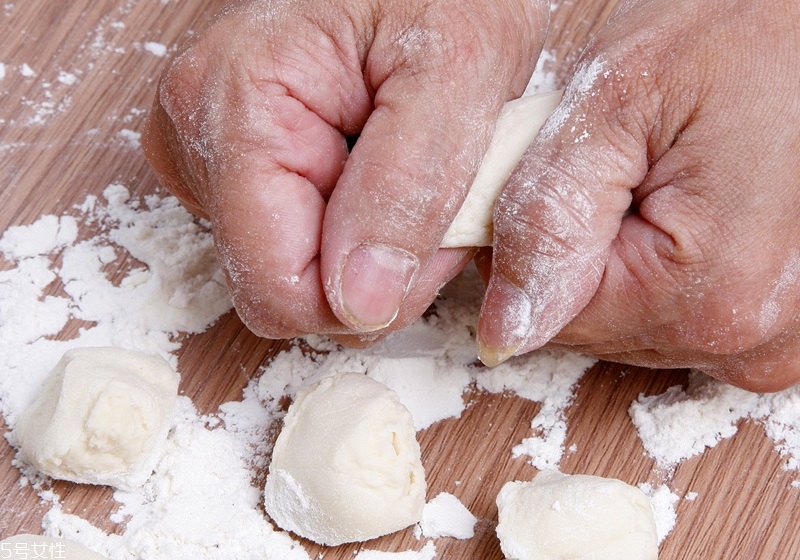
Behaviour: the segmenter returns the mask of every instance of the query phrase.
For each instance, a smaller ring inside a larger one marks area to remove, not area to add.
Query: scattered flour
[[[397,358],[385,357],[375,361],[368,371],[371,377],[382,382],[397,393],[404,404],[412,412],[415,428],[421,430],[446,417],[459,417],[464,407],[462,395],[464,388],[471,382],[468,370],[463,367],[446,367],[440,368],[436,361],[425,357]]]
[[[140,558],[175,559],[255,557],[267,550],[270,559],[308,559],[306,551],[287,534],[274,529],[260,510],[261,490],[250,482],[268,463],[267,431],[282,417],[281,403],[299,389],[335,373],[346,370],[366,373],[394,388],[411,411],[418,430],[442,419],[459,416],[466,405],[463,396],[483,369],[476,365],[474,333],[481,290],[474,270],[447,287],[433,314],[367,351],[340,349],[323,337],[310,337],[275,357],[246,387],[241,400],[223,404],[217,414],[200,416],[187,396],[181,397],[165,452],[152,477],[138,490],[113,493],[119,507],[110,520],[124,524],[123,533],[107,535],[76,514],[65,511],[45,478],[26,470],[23,474],[51,507],[43,519],[43,530],[50,535],[70,538],[114,560]],[[0,251],[12,268],[0,271],[0,406],[7,425],[12,429],[22,410],[33,400],[45,376],[66,349],[79,346],[111,345],[158,353],[174,364],[182,333],[201,332],[232,307],[216,262],[210,234],[203,223],[198,223],[171,197],[132,198],[126,187],[114,183],[105,189],[101,200],[90,197],[71,216],[43,216],[31,225],[10,227],[0,239]],[[554,414],[571,402],[570,386],[591,361],[546,354],[510,361],[497,377],[529,398],[544,398],[548,388],[560,388],[545,407]],[[434,559],[436,549],[430,541],[422,550],[392,554],[363,550],[358,558]],[[105,271],[116,270],[127,254],[139,263],[113,282]],[[466,536],[467,511],[457,525],[428,530]],[[75,319],[84,323],[71,340],[53,339]],[[100,233],[86,235],[92,227]],[[312,349],[302,352],[301,343]]]
[[[476,377],[479,387],[491,392],[513,391],[519,396],[542,404],[540,410],[531,423],[534,434],[515,447],[513,451],[514,456],[529,455],[531,464],[540,470],[552,470],[557,468],[563,455],[567,432],[565,413],[574,398],[574,389],[582,374],[595,363],[594,359],[580,355],[541,351],[535,354],[527,356],[520,361],[512,359],[492,369],[479,372]],[[527,367],[520,367],[521,362]]]
[[[165,56],[167,52],[167,47],[163,44],[156,42],[148,41],[150,42],[145,42],[142,46],[144,50],[156,56],[161,57]]]
[[[26,63],[22,63],[19,67],[20,74],[24,77],[32,78],[36,76],[36,72]]]
[[[73,85],[78,82],[78,78],[75,74],[61,70],[57,77],[57,81],[62,84],[67,85]]]
[[[179,333],[201,332],[231,307],[220,269],[216,266],[210,232],[199,224],[172,198],[147,197],[143,200],[131,199],[126,188],[113,184],[104,191],[105,207],[90,197],[80,210],[82,222],[102,228],[99,235],[77,242],[76,217],[43,217],[32,225],[10,228],[0,241],[0,250],[16,268],[0,272],[0,400],[5,421],[12,428],[23,409],[31,402],[48,370],[67,348],[91,345],[113,345],[160,353],[175,365],[174,351],[180,347]],[[262,492],[251,483],[254,467],[263,466],[265,431],[274,419],[275,409],[245,395],[244,402],[225,405],[215,417],[199,417],[188,397],[181,397],[164,455],[150,480],[138,490],[113,494],[120,505],[112,520],[126,523],[122,535],[107,535],[80,517],[62,510],[59,499],[35,473],[28,473],[44,500],[54,504],[43,520],[43,529],[48,535],[68,537],[113,559],[155,558],[187,559],[260,557],[264,552],[275,558],[305,560],[309,555],[285,533],[275,531],[258,510]],[[116,284],[106,277],[104,266],[115,261],[122,249],[142,263]],[[46,338],[60,332],[72,318],[88,322],[73,340],[62,341]],[[40,297],[52,282],[61,282],[65,296]],[[56,252],[60,252],[62,266],[55,265]]]
[[[54,119],[68,111],[72,102],[71,96],[64,94],[70,87],[79,83],[81,79],[101,71],[119,72],[118,69],[107,70],[110,56],[126,55],[126,48],[118,44],[122,41],[129,45],[130,40],[123,35],[125,24],[119,19],[129,16],[132,5],[139,0],[127,0],[110,7],[107,14],[100,18],[98,25],[87,33],[76,53],[75,58],[70,61],[71,67],[62,68],[47,66],[33,68],[29,63],[22,60],[5,60],[0,63],[0,81],[14,71],[24,78],[32,80],[37,79],[26,90],[25,96],[21,101],[21,105],[27,109],[22,116],[9,116],[9,118],[0,118],[0,125],[16,124],[31,127],[38,127],[51,124]],[[169,51],[166,46],[156,42],[135,42],[136,50],[143,50],[162,58]],[[18,144],[10,142],[0,145],[0,150],[9,150],[26,147],[25,143]],[[9,15],[12,10],[12,4],[5,4]],[[26,32],[20,28],[19,32]]]
[[[463,394],[473,385],[490,392],[512,391],[542,405],[532,422],[533,434],[514,449],[516,455],[529,455],[532,464],[540,469],[557,467],[563,453],[567,427],[565,413],[573,399],[576,383],[594,360],[582,356],[543,351],[510,360],[489,372],[476,365],[473,334],[482,289],[473,270],[446,287],[432,314],[367,351],[341,349],[323,337],[307,337],[273,359],[246,387],[241,400],[223,404],[217,414],[200,416],[187,396],[181,397],[165,452],[152,477],[141,489],[113,494],[119,505],[111,520],[125,525],[121,534],[108,535],[74,513],[66,512],[44,478],[26,470],[23,474],[51,506],[42,523],[46,534],[70,538],[112,559],[242,558],[266,551],[278,559],[307,559],[306,551],[286,533],[275,530],[260,510],[261,490],[251,482],[268,462],[267,432],[281,418],[284,399],[320,379],[345,370],[365,373],[393,388],[411,411],[417,430],[443,419],[459,416],[466,405]],[[210,233],[170,197],[133,198],[123,185],[111,184],[99,200],[91,196],[72,215],[44,216],[30,225],[10,227],[0,239],[0,251],[11,268],[0,270],[0,409],[10,429],[35,396],[44,377],[67,348],[110,344],[160,354],[174,364],[182,333],[201,332],[231,308],[222,274],[216,264]],[[676,387],[659,396],[641,397],[631,406],[631,416],[649,453],[663,466],[672,466],[735,434],[737,421],[747,417],[759,421],[787,459],[786,468],[800,467],[800,393],[795,389],[772,395],[755,395],[693,373],[686,389]],[[431,501],[419,532],[429,538],[449,535],[468,539],[468,510],[457,521],[453,499],[438,497]],[[661,540],[674,527],[676,497],[667,486],[643,488],[652,498]],[[436,557],[431,541],[422,550],[390,554],[363,550],[357,558],[422,560]],[[114,282],[107,275],[127,254],[140,263]],[[84,323],[71,340],[54,339],[74,319]]]
[[[680,498],[665,485],[661,485],[655,488],[646,482],[638,486],[650,499],[651,506],[654,514],[659,545],[673,529],[677,521],[677,516],[675,507]]]
[[[116,134],[123,142],[126,146],[132,149],[139,149],[141,146],[140,139],[141,141],[141,133],[128,129],[122,129]]]
[[[474,527],[478,519],[465,507],[457,497],[446,492],[442,492],[425,504],[419,525],[422,536],[430,538],[452,537],[458,539],[471,539],[474,535]]]
[[[782,392],[770,394],[755,394],[736,388],[698,372],[691,372],[686,390],[676,385],[660,395],[639,397],[630,407],[630,414],[646,450],[662,468],[671,469],[682,461],[699,454],[736,434],[740,420],[750,419],[762,425],[767,436],[775,442],[776,449],[785,457],[785,469],[800,470],[800,387],[791,388]]]

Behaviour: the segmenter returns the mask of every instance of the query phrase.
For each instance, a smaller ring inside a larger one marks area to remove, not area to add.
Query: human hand
[[[693,367],[749,390],[774,391],[800,381],[800,98],[800,3],[764,0],[714,2],[655,0],[632,0],[625,3],[583,54],[560,106],[545,125],[501,195],[495,210],[495,239],[490,280],[479,323],[479,353],[488,365],[549,343],[625,363],[656,367]]]
[[[438,250],[439,241],[459,207],[489,141],[495,119],[505,101],[522,93],[538,56],[548,19],[548,3],[541,0],[253,0],[232,5],[180,53],[165,70],[141,143],[161,182],[194,212],[211,220],[217,250],[239,315],[254,333],[276,339],[311,333],[326,333],[345,343],[359,345],[408,324],[423,313],[441,286],[469,262],[470,250]],[[346,138],[359,134],[358,142],[348,156]]]

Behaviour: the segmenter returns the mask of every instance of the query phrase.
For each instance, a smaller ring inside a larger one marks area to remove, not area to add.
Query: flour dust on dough
[[[283,428],[275,444],[265,488],[265,510],[279,527],[321,544],[330,546],[367,540],[398,531],[420,521],[425,500],[426,483],[412,416],[394,392],[381,383],[362,374],[344,373],[323,380],[297,396],[286,415]]]
[[[464,202],[441,242],[441,247],[480,247],[492,245],[493,235],[492,221],[494,204],[504,185],[543,124],[560,102],[563,91],[551,92],[526,96],[506,103],[499,116],[493,137],[476,176]]]
[[[179,376],[165,360],[160,357],[112,347],[86,347],[67,351],[45,380],[38,398],[24,411],[16,425],[13,434],[20,451],[20,458],[48,476],[79,483],[106,485],[121,489],[131,489],[142,485],[148,479],[160,457],[171,423],[176,404]]]

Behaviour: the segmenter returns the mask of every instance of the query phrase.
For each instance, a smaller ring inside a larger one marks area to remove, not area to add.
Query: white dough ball
[[[265,505],[268,513],[278,526],[321,544],[333,546],[349,542],[364,541],[397,531],[419,522],[425,501],[426,483],[412,417],[392,390],[363,374],[345,373],[325,379],[297,396],[286,415],[283,428],[275,444],[265,488]]]
[[[98,554],[79,544],[69,540],[30,534],[20,534],[0,541],[0,558],[23,560],[41,559],[50,560],[107,560],[104,556]]]
[[[654,515],[648,498],[640,489],[615,479],[584,475],[566,475],[556,471],[542,471],[530,482],[510,482],[504,485],[497,499],[499,514],[497,532],[505,558],[516,560],[656,560],[658,555],[658,540]]]
[[[140,486],[147,480],[160,457],[171,423],[176,403],[179,376],[166,361],[159,357],[112,347],[74,348],[66,352],[46,379],[36,401],[23,412],[14,430],[21,458],[51,477],[81,483],[107,485],[122,489],[130,489]]]
[[[544,123],[560,102],[563,92],[558,91],[532,95],[507,102],[499,115],[494,134],[474,181],[458,213],[441,242],[441,247],[480,247],[493,245],[493,216],[494,204],[507,180]]]

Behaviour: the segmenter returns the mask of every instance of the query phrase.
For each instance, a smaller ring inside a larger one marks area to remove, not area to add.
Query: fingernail
[[[390,324],[396,317],[414,276],[420,264],[415,256],[406,251],[389,246],[377,245],[362,245],[357,247],[347,256],[341,278],[341,299],[342,307],[347,318],[354,326],[364,331],[377,330]]]
[[[500,275],[493,275],[488,287],[479,324],[477,337],[478,357],[486,366],[493,367],[500,364],[517,353],[526,341],[530,332],[532,304],[526,293]]]

